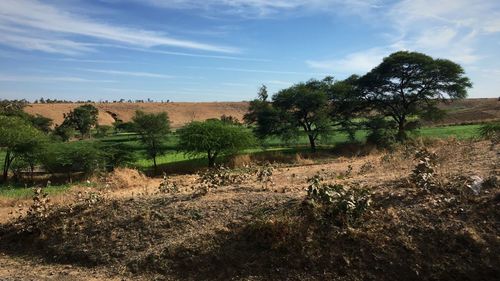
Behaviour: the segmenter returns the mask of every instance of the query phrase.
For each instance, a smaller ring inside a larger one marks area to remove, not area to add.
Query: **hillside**
[[[224,114],[233,116],[241,120],[247,109],[249,103],[243,102],[183,102],[181,103],[96,103],[95,105],[99,110],[99,124],[104,125],[110,125],[114,122],[113,115],[124,121],[130,121],[136,110],[142,110],[148,112],[160,112],[164,111],[168,112],[172,127],[176,128],[180,127],[184,124],[193,120],[203,120],[211,118],[217,118]],[[50,118],[54,120],[54,124],[60,124],[63,120],[63,114],[68,112],[81,104],[64,104],[31,104],[25,108],[25,112],[32,114],[39,114]]]
[[[195,120],[204,120],[210,118],[217,118],[223,115],[228,115],[233,116],[241,120],[248,107],[248,102],[177,102],[175,103],[97,103],[96,106],[99,110],[99,124],[106,125],[111,125],[114,121],[112,114],[124,121],[130,121],[136,110],[142,110],[148,112],[159,112],[164,111],[168,112],[173,127],[177,128],[190,121]],[[445,110],[448,114],[444,119],[436,123],[440,125],[451,124],[471,123],[495,120],[500,119],[500,101],[494,98],[484,98],[480,99],[468,99],[448,104],[442,104],[440,107]],[[60,124],[63,119],[63,114],[82,104],[31,104],[26,107],[25,111],[31,114],[39,114],[53,119],[55,124]]]

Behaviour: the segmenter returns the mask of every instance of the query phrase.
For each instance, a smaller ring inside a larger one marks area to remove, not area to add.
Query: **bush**
[[[333,224],[340,227],[345,227],[355,225],[370,205],[370,195],[368,190],[354,187],[347,187],[341,184],[326,184],[322,183],[322,179],[318,174],[308,180],[310,184],[308,188],[306,201],[311,208],[313,217],[323,223],[329,225]]]
[[[422,148],[415,153],[414,159],[418,161],[417,165],[414,168],[410,177],[411,182],[418,187],[428,189],[433,187],[436,185],[435,174],[435,169],[437,165],[437,154],[429,152],[426,148]]]
[[[367,136],[367,143],[373,144],[381,148],[391,148],[395,144],[396,140],[396,132],[393,128],[395,124],[382,118],[374,118],[366,123],[367,129],[368,127],[369,132]]]
[[[494,123],[489,123],[484,125],[479,128],[479,133],[481,137],[491,140],[492,144],[496,144],[500,143],[500,122],[492,122]]]
[[[66,173],[71,181],[71,174],[79,172],[83,173],[88,176],[93,174],[98,171],[103,169],[105,165],[105,157],[101,150],[99,150],[95,144],[87,142],[73,142],[69,143],[54,143],[48,146],[45,151],[43,157],[42,164],[45,169],[51,173]]]

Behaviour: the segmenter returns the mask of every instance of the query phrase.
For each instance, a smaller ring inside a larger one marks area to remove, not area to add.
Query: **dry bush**
[[[375,168],[375,167],[373,163],[374,162],[368,161],[364,163],[360,166],[359,173],[361,175],[366,174],[374,170]]]
[[[126,168],[117,168],[112,172],[105,176],[104,181],[107,187],[112,190],[116,190],[129,188],[144,187],[147,183],[149,181],[147,177],[138,171],[134,169]]]
[[[274,167],[268,162],[266,162],[263,166],[259,167],[259,168],[256,173],[257,178],[257,182],[261,183],[262,187],[262,189],[267,190],[269,185],[274,185],[273,175],[274,171]]]
[[[334,225],[340,227],[346,227],[355,225],[361,217],[366,211],[370,205],[370,193],[365,189],[353,186],[347,186],[340,184],[328,184],[322,183],[323,178],[318,174],[308,180],[309,185],[305,202],[313,218],[323,224],[329,226]]]
[[[20,232],[24,232],[33,233],[37,232],[40,233],[42,232],[43,222],[49,215],[51,211],[51,207],[50,200],[47,193],[44,192],[42,187],[33,188],[33,192],[32,203],[29,208],[24,218],[21,214],[17,223]]]
[[[436,160],[438,156],[434,153],[429,152],[426,148],[422,148],[417,150],[415,154],[414,159],[418,161],[410,177],[410,181],[415,185],[420,188],[429,189],[436,186],[435,170],[437,165]]]
[[[248,179],[249,175],[244,173],[235,173],[230,169],[222,165],[216,167],[199,172],[198,176],[196,189],[202,194],[207,194],[210,190],[234,184],[239,184]]]
[[[179,189],[176,183],[170,180],[170,178],[164,172],[162,181],[158,187],[159,194],[160,193],[178,193],[179,191]]]

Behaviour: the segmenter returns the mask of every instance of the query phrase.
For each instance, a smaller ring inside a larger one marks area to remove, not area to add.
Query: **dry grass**
[[[114,277],[132,275],[134,280],[297,280],[400,280],[403,275],[405,280],[489,280],[498,274],[499,229],[498,228],[500,187],[489,187],[476,197],[462,182],[452,179],[456,175],[485,177],[499,173],[497,149],[490,149],[488,142],[462,142],[450,140],[427,147],[438,155],[438,175],[443,183],[440,188],[428,191],[407,184],[408,177],[415,164],[413,158],[415,147],[402,147],[391,153],[376,151],[361,157],[339,157],[318,161],[313,158],[299,156],[291,163],[277,166],[273,174],[275,185],[265,192],[254,178],[237,185],[220,188],[203,196],[193,196],[193,186],[197,176],[185,175],[171,177],[182,188],[178,194],[156,194],[153,181],[148,191],[141,187],[142,176],[126,170],[118,171],[114,176],[117,182],[138,184],[132,187],[112,189],[104,202],[93,207],[77,207],[69,214],[63,205],[46,222],[46,232],[52,235],[42,238],[32,235],[13,235],[15,228],[8,224],[0,226],[0,249],[10,256],[23,255],[42,259],[58,268],[60,263],[97,268]],[[308,178],[319,173],[329,182],[360,185],[371,190],[373,205],[363,218],[359,226],[341,231],[331,230],[324,232],[306,220],[300,213]],[[15,274],[26,276],[22,264],[10,263],[13,268],[9,274],[0,272],[0,279]],[[234,160],[239,163],[247,163],[248,157]],[[34,270],[44,270],[43,265],[34,265]]]

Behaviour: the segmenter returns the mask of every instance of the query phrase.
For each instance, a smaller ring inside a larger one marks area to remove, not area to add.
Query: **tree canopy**
[[[91,129],[96,126],[97,126],[98,122],[98,109],[94,106],[90,104],[87,104],[77,107],[64,116],[65,118],[64,122],[60,125],[63,127],[72,127],[79,131],[80,135],[82,139],[86,136],[90,136]]]
[[[4,148],[6,151],[3,168],[3,182],[7,181],[9,169],[16,158],[22,158],[32,166],[35,160],[36,155],[40,150],[43,143],[46,139],[44,134],[25,120],[19,117],[4,116],[0,116],[0,147]]]
[[[439,116],[439,111],[436,106],[437,102],[449,99],[461,99],[467,97],[467,91],[472,85],[461,66],[449,60],[441,59],[435,59],[419,52],[398,51],[383,59],[382,63],[360,78],[357,82],[358,89],[365,102],[384,117],[392,119],[397,131],[397,138],[401,140],[405,139],[408,131],[418,127],[417,120],[412,120],[411,117]]]
[[[168,115],[166,112],[156,113],[146,113],[142,111],[136,111],[135,115],[132,119],[135,130],[141,137],[141,141],[146,147],[147,155],[153,160],[155,172],[157,169],[157,164],[156,160],[157,156],[165,153],[166,149],[163,143],[170,130],[170,123]]]
[[[220,120],[211,119],[202,122],[198,121],[193,121],[177,131],[179,138],[179,149],[193,155],[206,154],[208,159],[208,163],[209,167],[213,167],[218,156],[231,154],[250,147],[255,144],[255,140],[251,132],[247,129],[241,126],[234,125]]]

